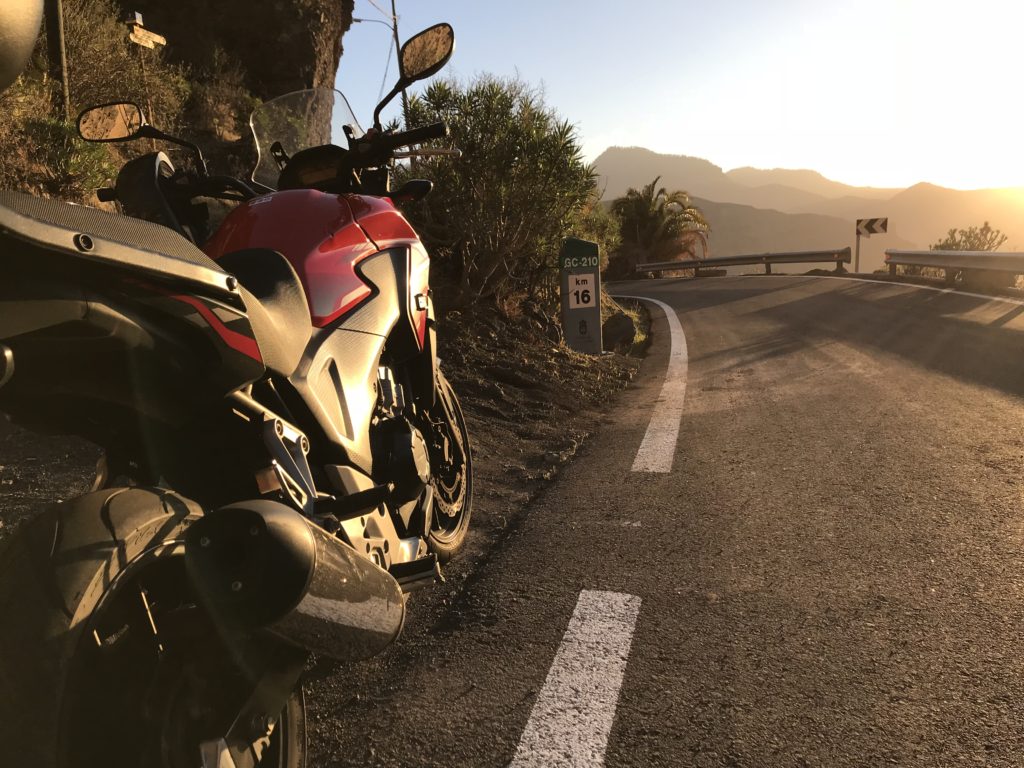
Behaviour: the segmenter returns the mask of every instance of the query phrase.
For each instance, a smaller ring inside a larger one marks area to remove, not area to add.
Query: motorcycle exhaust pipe
[[[205,607],[230,630],[245,631],[264,629],[297,646],[331,658],[353,660],[371,657],[384,649],[400,634],[405,618],[405,598],[395,578],[289,507],[270,500],[252,500],[223,507],[205,515],[188,528],[185,539],[186,570]]]

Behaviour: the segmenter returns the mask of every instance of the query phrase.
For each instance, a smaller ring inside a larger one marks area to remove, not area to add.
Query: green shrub
[[[411,128],[443,119],[449,124],[452,145],[464,151],[461,159],[440,158],[417,161],[408,173],[434,180],[435,192],[407,211],[432,252],[441,279],[441,300],[449,305],[469,305],[484,299],[498,301],[519,291],[533,297],[551,281],[557,270],[557,254],[595,188],[595,173],[584,161],[576,128],[546,106],[540,93],[520,81],[483,75],[465,84],[449,79],[432,83],[422,96],[411,98],[407,123]]]
[[[596,188],[589,198],[577,212],[571,223],[569,235],[599,244],[600,266],[602,272],[608,267],[609,257],[620,248],[622,240],[620,232],[621,226],[620,220],[603,203]]]
[[[931,246],[931,250],[974,251],[996,251],[1007,241],[1008,237],[985,221],[981,227],[973,226],[963,229],[952,228],[948,230],[946,237]],[[965,288],[976,291],[985,292],[997,291],[1016,286],[1016,275],[1004,272],[980,269],[962,269],[958,276],[947,276],[948,282],[958,282]]]
[[[45,175],[45,190],[56,196],[71,198],[83,198],[93,190],[110,182],[116,175],[119,165],[105,146],[86,142],[78,138],[75,126],[50,118],[37,118],[26,121],[26,134],[39,149],[40,154],[36,157]]]

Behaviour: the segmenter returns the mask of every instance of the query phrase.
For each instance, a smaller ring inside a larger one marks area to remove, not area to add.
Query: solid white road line
[[[676,313],[670,306],[658,300],[646,297],[622,295],[615,298],[642,300],[656,304],[665,312],[670,331],[671,347],[666,377],[648,427],[632,467],[633,472],[667,473],[671,471],[677,443],[679,428],[684,406],[688,368],[688,353],[686,339]]]
[[[581,593],[544,685],[535,703],[510,768],[548,768],[579,767],[598,768],[602,767],[641,602],[639,597],[622,593],[586,590]]]

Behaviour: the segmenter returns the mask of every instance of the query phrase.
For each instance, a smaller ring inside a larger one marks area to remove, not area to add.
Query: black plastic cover
[[[312,335],[312,321],[304,289],[293,266],[281,253],[267,249],[247,249],[227,254],[218,261],[219,265],[234,275],[251,296],[245,301],[251,326],[265,364],[269,369],[286,377],[294,372]]]

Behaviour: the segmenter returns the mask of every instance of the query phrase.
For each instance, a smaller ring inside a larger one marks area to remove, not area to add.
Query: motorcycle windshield
[[[316,88],[292,92],[263,103],[251,113],[250,123],[257,149],[257,163],[251,175],[253,180],[268,187],[276,189],[281,169],[274,155],[274,148],[277,143],[288,158],[303,149],[332,143],[344,148],[348,146],[346,127],[356,138],[363,133],[344,95],[339,91],[327,88]]]

